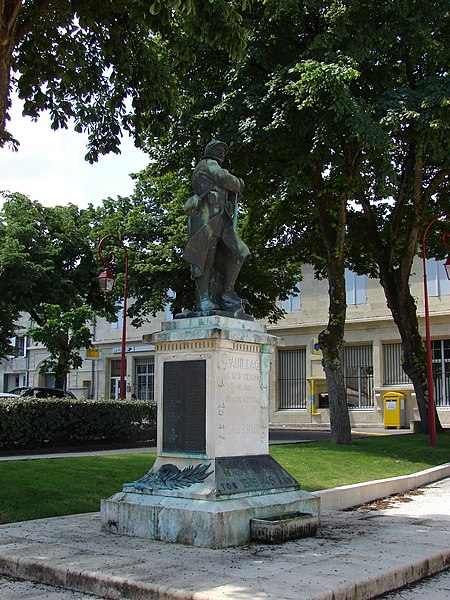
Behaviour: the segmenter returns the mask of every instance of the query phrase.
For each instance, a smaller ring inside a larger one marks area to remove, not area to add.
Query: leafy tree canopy
[[[101,299],[94,284],[97,264],[93,256],[90,225],[88,211],[78,209],[75,205],[49,207],[45,207],[23,195],[6,193],[4,203],[0,213],[0,220],[3,233],[0,248],[0,284],[3,299],[15,304],[20,310],[29,312],[37,323],[39,321],[38,308],[42,303],[58,304],[67,309],[78,306],[86,301],[94,306],[101,303]]]
[[[407,292],[411,263],[428,216],[448,203],[448,179],[449,77],[448,73],[449,11],[444,0],[420,2],[414,0],[339,2],[268,0],[252,4],[252,12],[245,16],[248,39],[245,59],[233,63],[225,54],[194,43],[198,59],[186,74],[180,73],[184,105],[154,156],[159,168],[170,168],[174,174],[189,156],[199,156],[201,146],[212,136],[222,138],[231,145],[230,157],[246,181],[245,200],[245,221],[252,227],[242,237],[261,236],[266,246],[284,247],[285,256],[313,263],[319,273],[330,279],[330,317],[326,332],[336,334],[325,342],[335,347],[328,364],[340,367],[339,350],[343,340],[345,319],[344,264],[382,278],[380,256],[389,261],[392,269],[398,268],[401,285]],[[403,331],[417,331],[417,316],[403,323]],[[368,236],[370,219],[374,236]],[[417,345],[408,352],[420,352]]]
[[[87,323],[93,316],[92,312],[86,305],[64,312],[59,305],[43,304],[41,311],[41,317],[42,325],[30,328],[27,332],[35,342],[41,342],[50,353],[50,357],[41,362],[40,372],[44,374],[48,372],[55,373],[55,388],[65,388],[66,377],[72,369],[80,367],[83,361],[79,353],[79,349],[91,347],[91,331]]]
[[[109,315],[112,309],[105,302],[98,290],[97,282],[98,264],[91,232],[90,213],[73,205],[50,207],[45,207],[21,194],[3,193],[5,200],[0,213],[0,287],[2,291],[0,302],[2,316],[0,334],[0,354],[7,355],[12,353],[9,341],[19,312],[27,312],[38,325],[43,325],[47,319],[45,305],[58,305],[64,313],[83,306],[89,306],[100,314]]]
[[[184,67],[193,59],[188,40],[195,39],[224,48],[234,57],[242,51],[245,42],[237,7],[246,5],[247,1],[209,0],[128,0],[57,0],[4,0],[0,5],[0,144],[7,142],[17,145],[12,132],[6,132],[11,87],[17,88],[20,97],[25,101],[24,114],[37,118],[42,110],[49,110],[53,128],[67,128],[71,118],[77,131],[87,131],[89,139],[87,158],[90,162],[96,161],[99,155],[112,151],[118,153],[122,132],[127,131],[134,135],[137,146],[161,133],[169,117],[175,110],[177,91],[173,72]]]

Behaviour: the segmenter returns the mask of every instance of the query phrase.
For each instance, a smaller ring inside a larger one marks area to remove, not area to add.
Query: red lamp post
[[[427,369],[428,405],[428,423],[430,442],[432,446],[436,446],[436,427],[435,404],[434,383],[432,361],[432,352],[430,330],[428,295],[426,264],[426,237],[431,226],[437,221],[450,218],[450,214],[445,214],[434,218],[427,224],[422,239],[422,253],[424,292],[425,321],[426,335]],[[446,271],[447,276],[450,280],[450,256],[448,256],[444,266]],[[447,231],[442,237],[442,242],[446,247],[450,247],[448,240],[450,235]]]
[[[108,240],[118,245],[123,249],[125,256],[124,290],[123,311],[123,322],[122,333],[121,354],[120,377],[120,399],[122,400],[126,398],[125,387],[125,374],[126,336],[126,324],[127,302],[128,272],[128,254],[127,249],[122,240],[115,236],[107,235],[102,238],[98,245],[98,255],[104,266],[104,270],[99,274],[98,279],[99,288],[102,293],[107,294],[111,293],[114,285],[115,277],[108,268],[116,261],[116,256],[113,251],[109,251],[106,258],[102,255],[102,247],[106,240]]]

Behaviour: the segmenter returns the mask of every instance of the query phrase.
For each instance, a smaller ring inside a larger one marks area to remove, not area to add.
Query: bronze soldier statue
[[[196,313],[202,315],[220,312],[230,313],[238,317],[244,313],[244,301],[235,293],[234,286],[243,263],[250,253],[248,248],[235,231],[238,203],[241,198],[244,185],[243,180],[233,175],[221,166],[228,151],[227,144],[221,141],[213,140],[207,144],[203,157],[195,168],[192,179],[193,196],[189,198],[185,205],[185,211],[188,216],[188,241],[183,257],[191,266],[191,275],[196,284]]]

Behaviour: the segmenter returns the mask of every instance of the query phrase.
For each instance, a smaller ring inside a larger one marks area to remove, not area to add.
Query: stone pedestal
[[[182,319],[163,323],[162,331],[145,337],[145,341],[156,345],[155,390],[158,406],[157,458],[152,469],[139,480],[124,484],[122,491],[101,503],[102,528],[112,532],[198,546],[216,548],[247,543],[251,540],[250,520],[296,512],[308,513],[319,519],[319,499],[299,489],[300,485],[268,454],[268,376],[270,355],[275,345],[275,338],[267,334],[264,326],[259,323],[219,316]]]

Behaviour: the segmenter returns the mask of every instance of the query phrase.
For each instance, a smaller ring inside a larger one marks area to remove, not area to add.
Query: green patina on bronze
[[[207,144],[202,158],[196,166],[192,178],[193,195],[186,202],[185,211],[188,216],[188,242],[184,252],[184,259],[191,265],[191,275],[196,284],[196,299],[195,314],[200,315],[223,314],[247,319],[244,308],[246,302],[236,294],[234,287],[242,265],[251,252],[236,232],[237,207],[244,188],[243,180],[235,176],[221,166],[228,151],[227,145],[223,141],[213,140]]]

